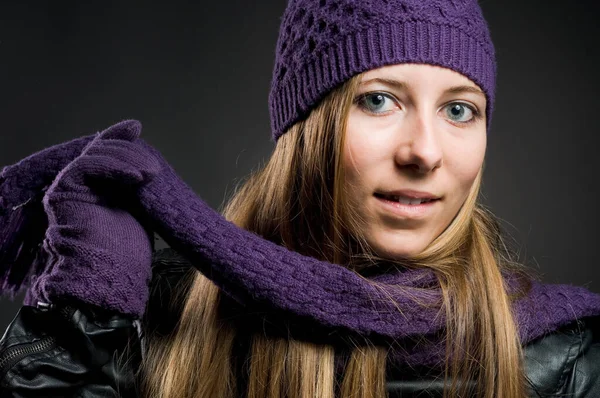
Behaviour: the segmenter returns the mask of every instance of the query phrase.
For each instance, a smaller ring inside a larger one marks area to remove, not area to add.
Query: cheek
[[[377,129],[371,124],[367,123],[359,116],[350,116],[346,133],[343,157],[344,166],[349,177],[353,177],[356,180],[360,176],[365,179],[384,161],[387,147],[389,152],[390,139],[385,132]]]
[[[369,149],[364,145],[369,143],[362,142],[360,133],[349,128],[346,134],[346,138],[343,155],[343,161],[347,182],[355,185],[359,180],[359,176],[363,173],[369,162]]]
[[[456,187],[461,194],[461,200],[465,199],[469,192],[482,167],[484,161],[486,146],[486,138],[484,132],[483,136],[479,136],[475,139],[459,143],[451,149],[446,157],[446,167],[450,170],[455,182]]]
[[[365,135],[354,125],[347,130],[343,154],[343,164],[345,177],[344,184],[347,199],[352,207],[358,210],[362,206],[358,206],[368,189],[369,179],[372,175],[373,161],[373,150],[370,143],[364,139]]]

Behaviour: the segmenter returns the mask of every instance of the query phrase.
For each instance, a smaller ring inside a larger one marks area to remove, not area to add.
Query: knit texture
[[[350,331],[366,337],[380,337],[398,340],[437,335],[444,327],[444,317],[435,306],[425,307],[416,304],[415,299],[431,305],[440,299],[440,291],[433,274],[426,270],[408,270],[391,272],[368,280],[342,266],[298,254],[234,225],[208,206],[177,174],[156,149],[141,139],[136,138],[140,156],[154,157],[160,164],[160,169],[152,180],[138,190],[138,196],[144,219],[172,248],[183,255],[198,269],[237,302],[250,305],[258,304],[313,321],[325,326]],[[565,285],[546,285],[534,282],[530,294],[516,301],[513,308],[523,344],[577,318],[600,314],[600,296],[580,287]],[[59,172],[57,165],[68,164],[81,147],[81,141],[74,141],[46,150],[2,171],[0,189],[4,206],[0,215],[0,225],[8,225],[15,205],[27,199],[25,192],[33,195],[44,186],[51,172]],[[139,304],[139,291],[133,288],[117,292],[109,291],[101,283],[99,289],[80,292],[79,300],[140,316],[144,309]],[[390,355],[399,362],[413,365],[438,363],[444,352],[440,344],[427,347],[404,348]],[[106,130],[118,138],[120,130],[125,135],[139,134],[140,124],[134,121],[125,121]],[[3,256],[5,262],[0,264],[0,276],[4,281],[11,280],[11,274],[16,272],[12,259]],[[97,269],[82,267],[77,271],[81,277],[98,278]],[[27,277],[2,286],[15,290],[31,281]],[[63,274],[63,283],[68,284],[73,269]],[[402,288],[380,289],[373,282]],[[7,249],[4,241],[0,240],[0,254]],[[17,183],[22,178],[29,182],[25,188]],[[100,135],[82,138],[89,142]],[[509,291],[516,287],[510,282]],[[61,270],[54,269],[54,275]],[[10,189],[18,186],[23,189]]]
[[[46,262],[45,252],[40,250],[47,223],[41,201],[46,191],[61,170],[80,154],[86,145],[90,143],[92,137],[88,136],[79,138],[47,148],[23,159],[14,165],[4,167],[0,175],[0,288],[3,294],[12,298],[18,291],[24,279],[30,274],[35,276],[39,272],[34,266],[44,267]]]
[[[469,78],[485,92],[487,99],[486,115],[488,130],[490,126],[495,96],[496,72],[495,51],[487,24],[476,0],[290,0],[282,18],[276,50],[276,55],[269,97],[272,137],[274,141],[295,123],[305,117],[316,104],[334,88],[358,73],[386,65],[405,63],[424,63],[448,68],[458,72]]]
[[[60,171],[44,195],[42,204],[49,223],[43,243],[43,252],[47,254],[45,271],[33,284],[26,301],[34,305],[39,301],[50,303],[60,299],[86,297],[101,306],[116,309],[125,306],[143,308],[148,299],[148,286],[152,271],[147,267],[152,258],[152,242],[143,226],[135,219],[136,209],[135,190],[159,170],[161,165],[154,163],[154,158],[140,153],[139,146],[129,141],[139,135],[139,129],[118,129],[120,139],[111,139],[108,131],[88,144],[79,156]],[[134,205],[128,202],[134,198]],[[123,135],[129,132],[132,136]]]

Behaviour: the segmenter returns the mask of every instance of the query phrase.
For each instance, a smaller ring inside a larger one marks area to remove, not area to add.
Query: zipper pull
[[[53,309],[55,307],[54,304],[38,301],[36,307],[37,305],[37,308],[42,310],[45,311]]]

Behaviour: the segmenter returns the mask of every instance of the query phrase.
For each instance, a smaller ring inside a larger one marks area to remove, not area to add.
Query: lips
[[[396,220],[403,222],[422,222],[434,214],[437,207],[437,203],[442,198],[431,195],[429,197],[417,198],[401,195],[385,193],[375,193],[376,202],[378,203],[378,208],[383,211],[382,216],[389,221],[391,216]]]
[[[389,195],[376,193],[375,196],[383,199],[408,205],[418,205],[422,203],[427,203],[438,199],[430,198],[414,198],[397,195]]]
[[[434,194],[427,192],[412,190],[395,190],[393,191],[383,191],[375,192],[375,196],[381,199],[406,205],[417,205],[434,201],[440,199],[440,197]]]

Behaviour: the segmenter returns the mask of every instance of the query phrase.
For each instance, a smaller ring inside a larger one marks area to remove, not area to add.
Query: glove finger
[[[120,140],[133,141],[138,138],[141,133],[141,123],[136,120],[125,120],[112,126],[103,131],[98,134],[98,139],[101,140],[113,139]]]
[[[128,163],[132,166],[146,171],[151,174],[152,172],[157,173],[160,169],[160,163],[154,155],[149,153],[137,142],[132,142],[116,140],[107,140],[97,142],[86,150],[85,156],[104,156],[117,159],[122,162]]]
[[[79,158],[71,165],[66,168],[63,175],[58,177],[57,188],[61,191],[65,190],[77,192],[86,191],[86,185],[90,182],[96,180],[102,180],[111,181],[123,185],[138,185],[149,180],[156,174],[156,170],[151,162],[149,169],[141,160],[132,165],[130,160],[124,161],[114,157],[98,155],[91,156],[83,156]]]

